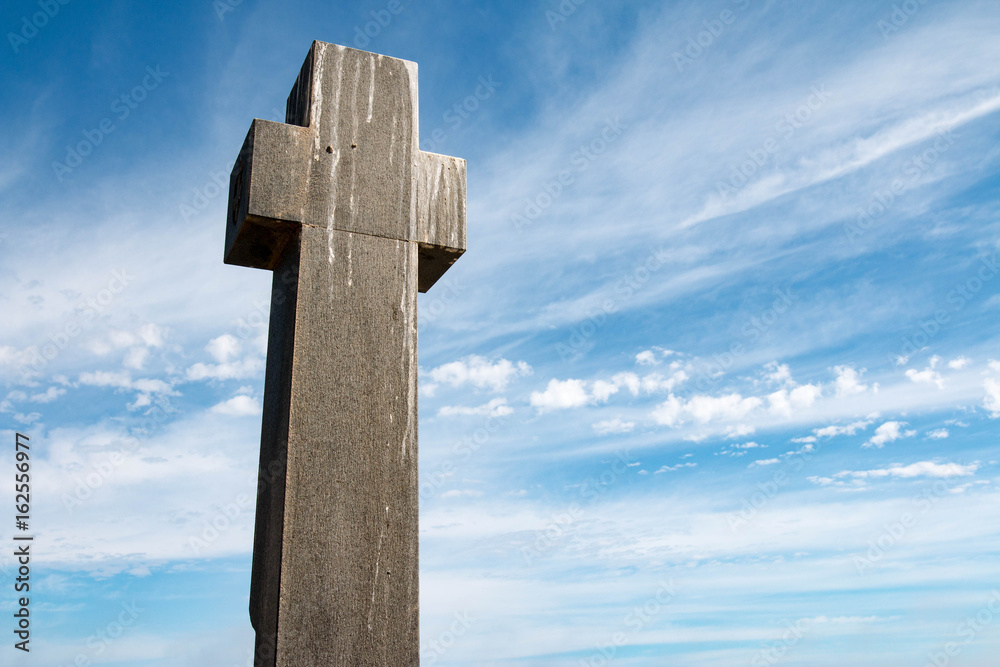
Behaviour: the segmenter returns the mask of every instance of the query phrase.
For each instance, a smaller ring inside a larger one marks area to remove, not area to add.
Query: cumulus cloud
[[[717,454],[739,457],[746,455],[748,450],[768,447],[755,442],[751,441],[741,444],[733,444],[717,453]]]
[[[32,395],[30,399],[32,402],[41,403],[48,403],[53,401],[62,395],[66,393],[65,389],[53,386],[48,388],[46,392]]]
[[[261,405],[257,400],[250,396],[241,394],[217,404],[211,408],[211,412],[231,416],[247,416],[260,414],[261,410]]]
[[[871,418],[863,421],[858,421],[845,425],[832,425],[825,427],[814,429],[813,433],[818,437],[826,437],[828,438],[840,435],[854,436],[859,430],[864,431],[872,422]]]
[[[793,383],[790,370],[787,364],[780,364],[776,361],[772,361],[765,365],[765,371],[764,378],[767,382],[779,385],[783,385],[787,383]]]
[[[959,356],[959,357],[948,362],[949,368],[956,370],[960,370],[966,367],[970,363],[970,359],[963,356]]]
[[[615,375],[609,380],[588,381],[576,379],[562,381],[552,379],[544,392],[531,392],[531,405],[543,411],[548,410],[581,407],[588,404],[604,403],[623,388],[633,395],[661,393],[672,389],[689,378],[679,362],[675,362],[670,365],[672,371],[669,376],[656,372],[641,377],[633,372],[622,372]]]
[[[529,399],[531,405],[541,411],[581,407],[588,404],[591,400],[584,381],[576,379],[570,379],[563,381],[552,379],[544,392],[532,392]]]
[[[857,370],[849,366],[837,366],[832,369],[836,373],[835,386],[835,392],[838,397],[843,397],[850,396],[862,393],[868,390],[869,386],[859,381],[866,369]],[[872,391],[877,391],[877,384],[871,387]]]
[[[614,418],[616,419],[601,421],[593,424],[592,427],[597,435],[619,434],[632,432],[635,426],[635,422],[624,421],[620,418]]]
[[[773,465],[779,463],[780,459],[776,458],[767,459],[757,460],[751,463],[749,467],[760,466],[764,466]]]
[[[591,391],[593,398],[596,402],[605,402],[619,390],[619,385],[615,383],[602,380],[597,380],[592,383],[591,387]]]
[[[112,387],[118,390],[130,390],[138,392],[134,401],[126,406],[131,410],[151,405],[153,395],[166,396],[181,396],[170,383],[159,379],[143,378],[133,380],[128,372],[97,371],[81,373],[78,380],[80,385],[100,387]]]
[[[112,387],[124,389],[131,388],[132,381],[129,373],[123,371],[119,372],[106,371],[82,372],[79,377],[79,383],[83,385],[101,387]]]
[[[655,355],[653,351],[649,350],[646,350],[636,355],[636,363],[640,365],[656,365],[658,362]]]
[[[127,349],[122,364],[127,368],[142,370],[149,355],[150,349],[162,347],[164,343],[166,333],[163,328],[153,323],[148,323],[133,330],[112,329],[102,336],[92,337],[85,343],[85,347],[95,354],[103,356],[108,354],[114,350]]]
[[[460,360],[442,365],[430,371],[428,375],[433,382],[458,387],[469,384],[479,389],[487,389],[494,392],[499,392],[505,390],[508,384],[515,378],[528,375],[532,372],[531,367],[524,361],[514,363],[506,359],[501,359],[492,363],[484,357],[476,355],[471,355]]]
[[[149,355],[149,349],[145,347],[133,347],[127,351],[123,360],[123,365],[127,368],[138,370],[142,370]]]
[[[735,392],[730,394],[716,397],[705,395],[696,395],[686,401],[672,394],[662,403],[653,410],[652,415],[657,423],[670,427],[676,427],[688,421],[694,421],[700,424],[705,424],[715,421],[739,421],[762,405],[763,401],[756,397],[745,397]]]
[[[769,409],[774,414],[787,417],[791,417],[795,411],[810,407],[823,394],[819,385],[807,384],[790,389],[782,389],[768,395]]]
[[[726,429],[725,435],[726,439],[734,439],[746,436],[751,435],[756,431],[755,427],[744,424],[736,424],[738,425],[728,426]]]
[[[905,422],[892,421],[888,421],[879,426],[876,430],[872,438],[861,446],[867,448],[873,447],[877,448],[881,448],[886,444],[907,437],[911,437],[917,434],[915,430],[908,430],[904,431]]]
[[[949,437],[949,433],[948,429],[944,428],[933,430],[927,433],[927,437],[931,439],[945,439]]]
[[[241,344],[239,339],[229,334],[225,334],[211,340],[205,348],[216,362],[221,363],[225,363],[239,356],[241,349]]]
[[[688,379],[688,375],[681,367],[680,362],[675,362],[670,365],[671,372],[668,376],[657,372],[653,372],[641,377],[635,373],[629,372],[618,373],[611,378],[610,383],[614,388],[610,393],[614,393],[620,388],[626,388],[632,396],[637,396],[641,393],[652,394],[671,390]]]
[[[927,368],[922,371],[917,371],[914,369],[908,369],[905,373],[906,377],[912,382],[917,383],[934,384],[939,388],[944,388],[944,380],[940,373],[934,370],[935,362],[932,366]]]
[[[439,409],[438,415],[443,417],[454,416],[479,416],[498,417],[507,416],[513,413],[513,409],[507,403],[506,398],[498,398],[492,400],[485,404],[477,407],[457,406],[445,406]]]
[[[255,377],[264,371],[265,363],[264,359],[259,357],[249,357],[244,359],[225,363],[213,364],[196,363],[187,369],[186,375],[188,380],[197,381],[209,379],[221,380],[236,379],[246,379]]]
[[[661,364],[660,357],[665,358],[678,354],[675,351],[658,347],[652,349],[642,351],[636,355],[636,364],[641,365],[651,366]]]
[[[1000,418],[1000,382],[993,379],[987,379],[984,383],[984,389],[986,393],[983,404],[985,408],[990,414],[990,418]]]
[[[652,373],[643,377],[640,382],[640,386],[643,391],[650,394],[673,390],[678,385],[686,381],[689,377],[685,371],[678,368],[674,370],[669,376],[665,376],[659,373]]]

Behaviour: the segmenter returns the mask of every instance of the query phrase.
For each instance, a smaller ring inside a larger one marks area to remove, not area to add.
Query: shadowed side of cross
[[[265,386],[250,613],[257,636],[256,665],[419,665],[416,292],[426,292],[464,251],[466,240],[466,169],[464,160],[418,150],[417,71],[414,63],[315,41],[288,99],[285,124],[254,119],[231,176],[224,262],[274,271]]]

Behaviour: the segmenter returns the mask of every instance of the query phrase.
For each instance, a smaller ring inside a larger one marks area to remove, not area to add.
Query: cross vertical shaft
[[[465,250],[465,161],[418,151],[415,64],[315,41],[289,98],[285,124],[254,120],[232,174],[225,262],[274,270],[269,333],[250,612],[257,637],[255,664],[282,667],[317,665],[419,665],[417,418],[417,291],[426,291]]]

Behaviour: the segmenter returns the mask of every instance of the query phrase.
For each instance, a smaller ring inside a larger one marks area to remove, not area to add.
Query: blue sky
[[[260,2],[5,2],[0,146],[1,470],[12,476],[14,431],[29,434],[33,447],[33,649],[29,657],[3,645],[4,665],[247,666],[253,639],[247,611],[270,274],[222,264],[226,196],[219,196],[252,117],[276,120],[312,39],[364,48],[419,63],[421,147],[468,159],[468,251],[433,290],[420,297],[421,636],[424,665],[990,665],[1000,644],[997,426],[1000,415],[1000,226],[997,201],[1000,190],[1000,7],[992,2],[915,0],[904,2],[436,2],[288,3]],[[0,558],[5,614],[14,612],[11,559]],[[12,483],[2,483],[0,497],[12,508]]]

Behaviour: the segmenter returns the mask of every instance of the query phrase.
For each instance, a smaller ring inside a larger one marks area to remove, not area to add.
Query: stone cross
[[[418,150],[417,64],[318,41],[313,44],[287,101],[286,124],[254,119],[231,175],[225,263],[273,270],[250,606],[251,621],[256,632],[256,666],[302,667],[345,665],[415,666],[419,664],[417,413],[417,292],[426,292],[464,251],[466,240],[466,161]]]

